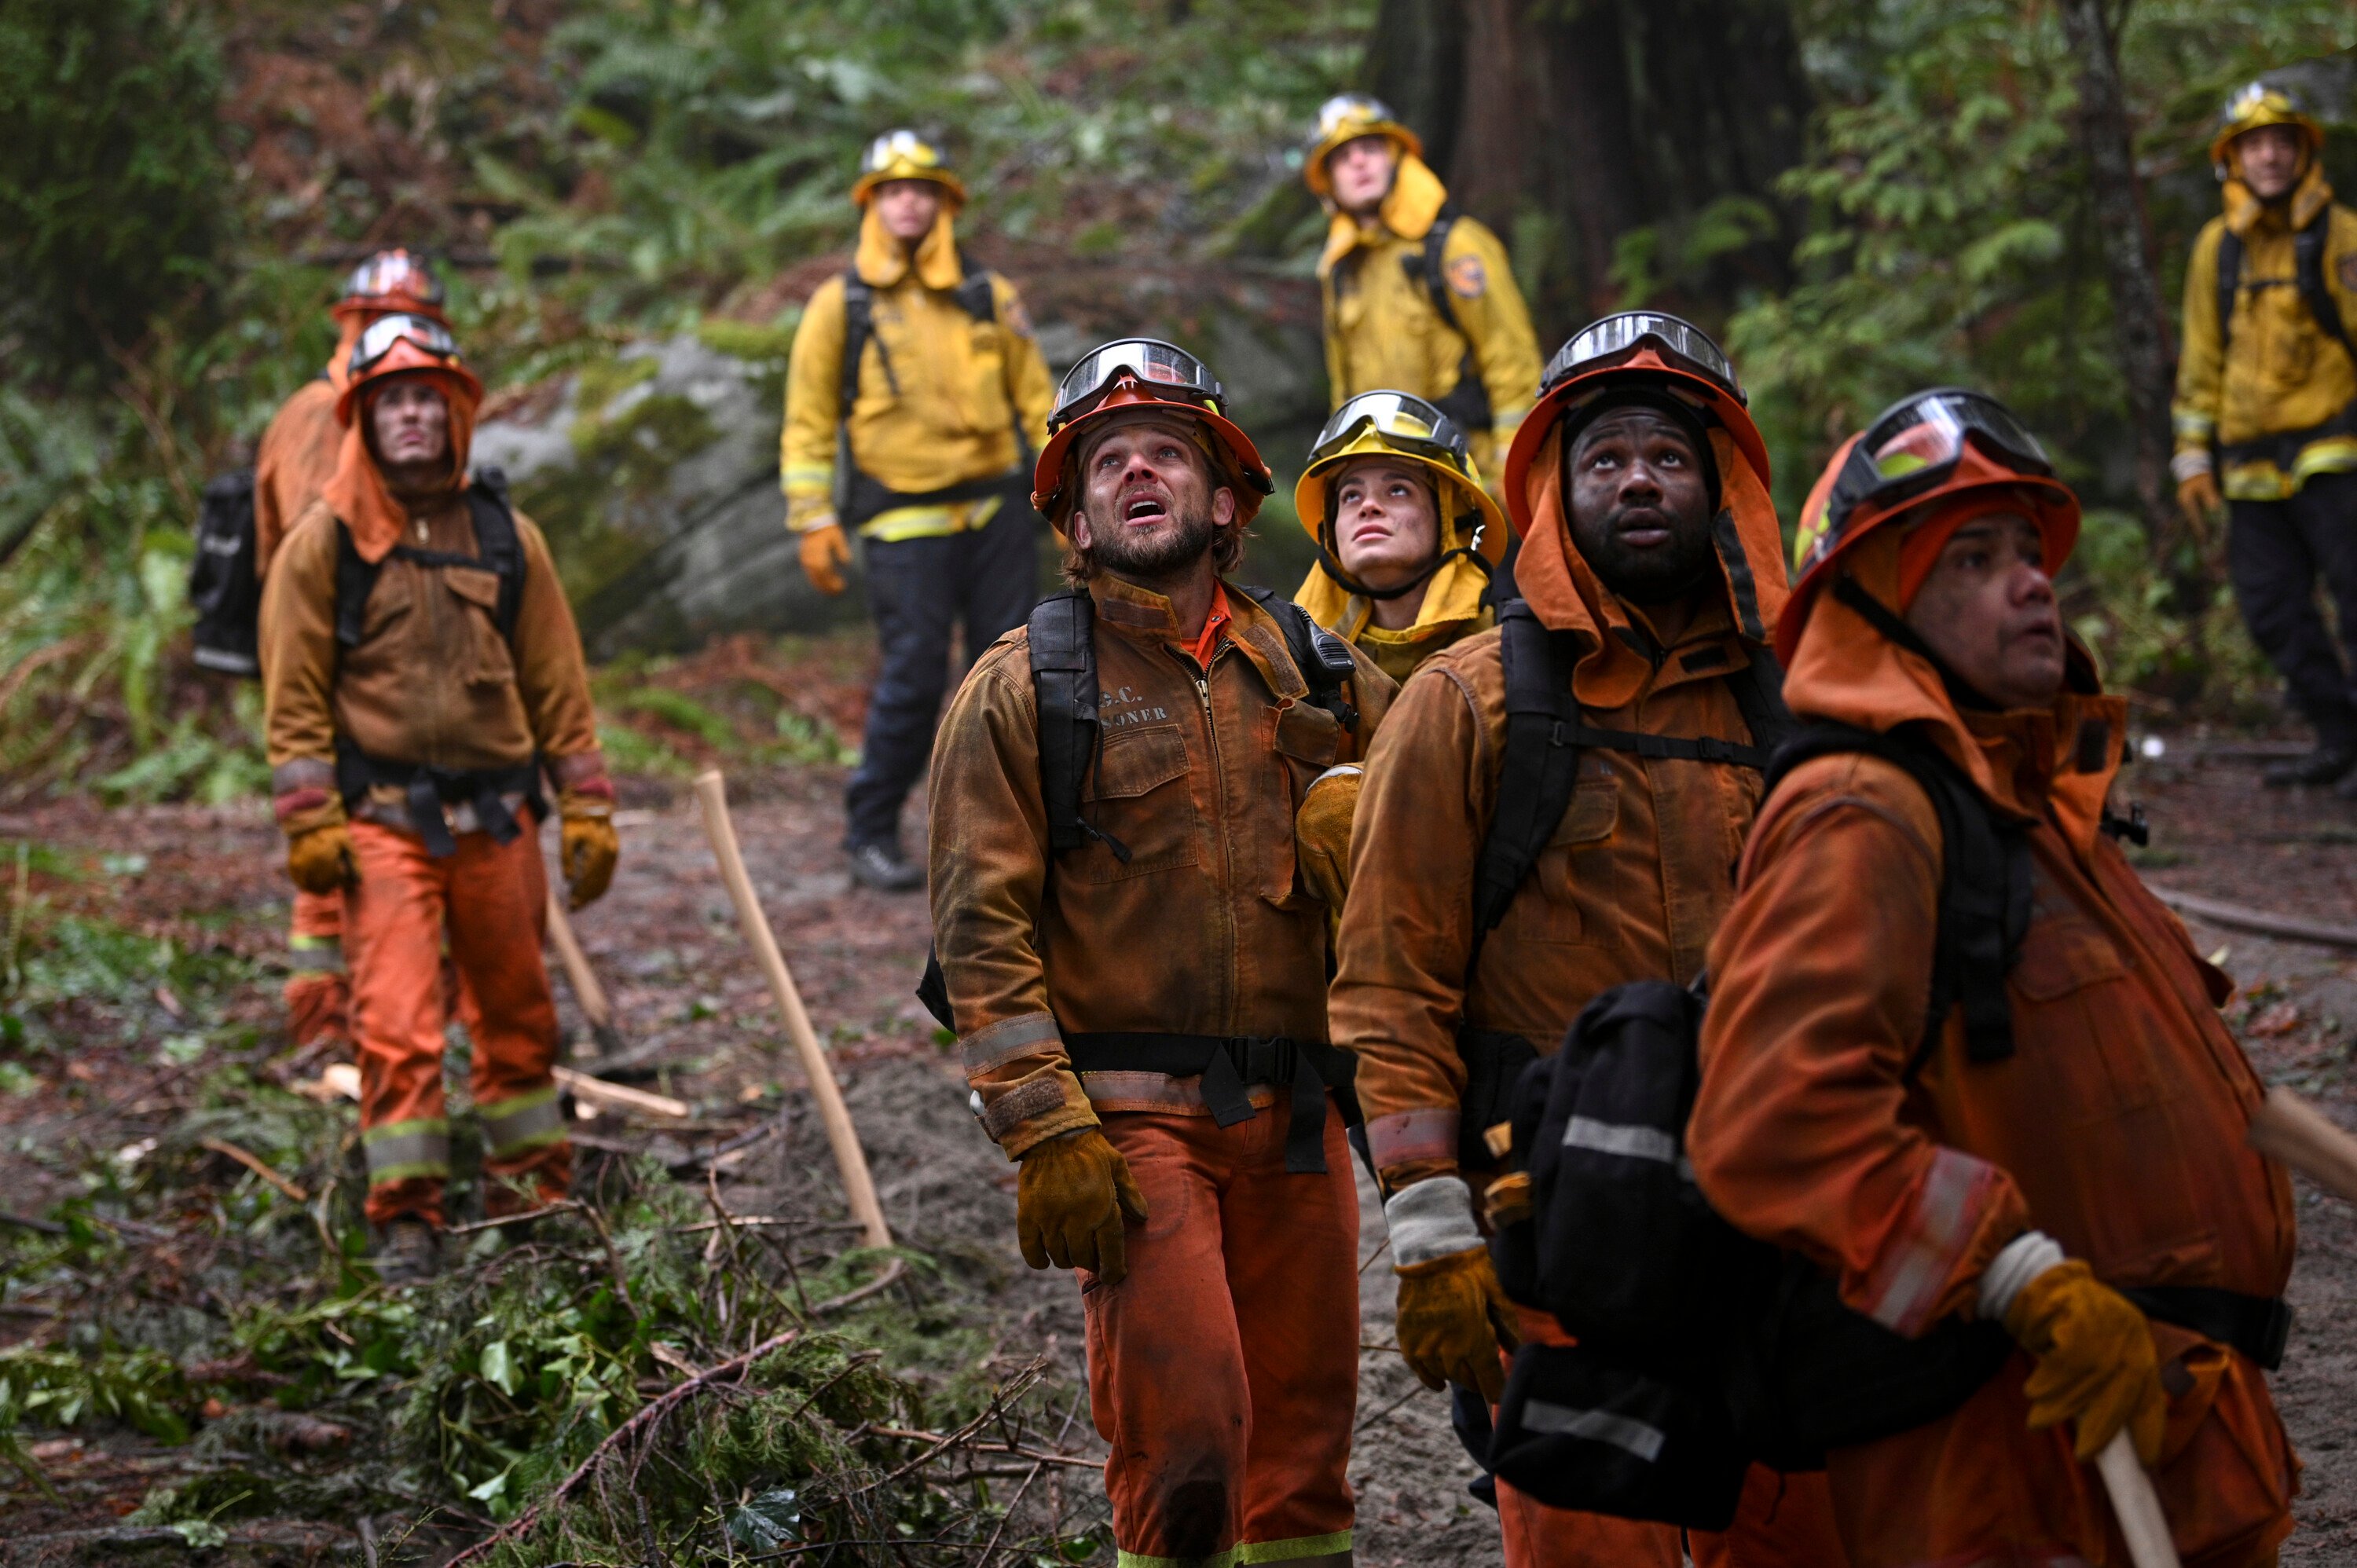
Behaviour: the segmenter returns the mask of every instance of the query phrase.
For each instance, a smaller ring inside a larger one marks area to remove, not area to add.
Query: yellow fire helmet
[[[2231,96],[2222,109],[2210,150],[2214,171],[2222,183],[2233,174],[2229,149],[2234,139],[2245,133],[2270,125],[2287,124],[2298,128],[2306,139],[2310,160],[2322,151],[2325,131],[2296,91],[2287,87],[2258,80],[2244,85]]]
[[[1390,139],[1402,156],[1422,156],[1422,144],[1416,134],[1395,117],[1390,108],[1379,100],[1364,94],[1346,93],[1331,97],[1320,107],[1317,125],[1305,154],[1303,177],[1309,188],[1322,199],[1330,199],[1331,192],[1327,166],[1330,155],[1346,143],[1364,135],[1380,134]]]
[[[869,145],[862,158],[861,172],[850,193],[856,204],[865,207],[878,186],[888,181],[902,179],[924,179],[943,187],[951,202],[961,208],[967,199],[966,188],[948,166],[939,149],[909,129],[895,129],[879,135]]]
[[[1297,486],[1295,500],[1300,524],[1323,551],[1331,553],[1332,484],[1341,469],[1359,458],[1372,456],[1395,456],[1415,464],[1429,473],[1439,506],[1443,549],[1471,548],[1494,564],[1503,557],[1509,537],[1502,512],[1484,489],[1469,452],[1467,436],[1448,416],[1421,398],[1394,391],[1373,391],[1351,398],[1331,416],[1311,449],[1310,461]]]

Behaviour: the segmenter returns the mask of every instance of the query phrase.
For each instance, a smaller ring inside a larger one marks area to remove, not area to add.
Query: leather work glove
[[[612,822],[612,801],[604,796],[568,789],[560,793],[560,867],[568,887],[568,907],[576,911],[600,898],[608,888],[619,856],[619,837]]]
[[[2158,1456],[2167,1418],[2167,1398],[2145,1315],[2118,1292],[2096,1280],[2087,1262],[2072,1260],[2050,1265],[2020,1287],[2002,1318],[2014,1339],[2038,1359],[2025,1388],[2031,1405],[2028,1426],[2038,1431],[2071,1420],[2074,1428],[2074,1452],[2081,1462],[2092,1461],[2125,1426],[2141,1462],[2149,1466]]]
[[[1017,1195],[1017,1240],[1026,1262],[1031,1268],[1083,1268],[1109,1285],[1119,1283],[1127,1274],[1124,1222],[1143,1223],[1147,1217],[1147,1202],[1123,1156],[1096,1127],[1087,1127],[1045,1140],[1027,1151],[1020,1159]]]
[[[1310,783],[1296,818],[1297,857],[1304,882],[1338,916],[1348,889],[1348,859],[1353,817],[1362,779],[1361,768],[1352,763],[1329,768]]]
[[[830,596],[841,594],[845,586],[845,569],[850,562],[851,551],[844,530],[829,512],[822,520],[802,529],[799,534],[799,559],[810,583],[820,591]]]
[[[1473,1218],[1470,1191],[1460,1177],[1447,1175],[1414,1183],[1394,1193],[1384,1205],[1398,1278],[1395,1337],[1408,1367],[1426,1387],[1437,1391],[1451,1382],[1477,1390],[1493,1405],[1502,1391],[1505,1374],[1500,1352],[1519,1343],[1513,1310],[1504,1294]]]
[[[2210,534],[2212,520],[2224,505],[2214,474],[2206,470],[2189,475],[2178,483],[2177,497],[2180,510],[2196,538],[2206,541]]]
[[[331,895],[357,881],[357,869],[347,823],[340,817],[292,833],[287,841],[287,869],[291,879],[300,890],[317,895]]]

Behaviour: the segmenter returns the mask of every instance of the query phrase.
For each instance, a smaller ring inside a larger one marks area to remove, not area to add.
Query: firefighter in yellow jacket
[[[2270,786],[2335,784],[2345,798],[2357,799],[2357,363],[2350,334],[2357,328],[2357,213],[2335,203],[2322,169],[2323,129],[2286,89],[2255,81],[2230,99],[2211,150],[2225,208],[2198,236],[2187,272],[2181,351],[2174,407],[2179,500],[2199,532],[2222,505],[2228,513],[2227,562],[2237,601],[2254,639],[2287,680],[2292,700],[2316,731],[2314,752],[2267,770]],[[2336,648],[2315,601],[2319,574],[2336,603],[2341,647]]]
[[[1437,175],[1422,160],[1420,138],[1373,98],[1345,93],[1325,103],[1304,163],[1304,179],[1333,217],[1319,268],[1330,394],[1335,410],[1361,392],[1386,388],[1433,402],[1468,434],[1473,466],[1491,474],[1536,399],[1541,367],[1534,331],[1501,241],[1480,220],[1456,212]]]
[[[889,892],[921,887],[925,871],[901,852],[898,821],[908,794],[925,771],[949,671],[952,627],[963,619],[967,660],[1026,618],[1038,596],[1038,534],[1028,498],[1032,456],[1043,444],[1054,391],[1015,287],[959,253],[952,225],[967,192],[936,150],[911,132],[896,129],[871,144],[851,196],[864,211],[853,267],[820,286],[807,306],[791,352],[781,447],[781,483],[805,575],[824,593],[843,591],[852,532],[865,539],[867,596],[882,650],[882,667],[871,696],[861,763],[846,788],[846,847],[856,880]]]

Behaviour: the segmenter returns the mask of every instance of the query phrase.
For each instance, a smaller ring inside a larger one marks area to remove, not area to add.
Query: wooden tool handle
[[[621,1054],[623,1042],[613,1024],[610,1004],[572,928],[564,902],[552,882],[547,892],[546,924],[548,939],[555,948],[571,989],[599,1052],[608,1058]]]
[[[2139,1461],[2126,1430],[2118,1431],[2096,1458],[2096,1466],[2105,1487],[2136,1568],[2180,1568],[2180,1563],[2151,1480]]]
[[[726,805],[725,778],[716,768],[698,776],[694,786],[716,857],[735,905],[745,938],[764,971],[822,1114],[854,1219],[863,1225],[866,1245],[879,1247],[893,1245],[859,1139],[829,1059],[821,1046],[759,901],[740,854]]]
[[[2333,1122],[2312,1104],[2289,1089],[2279,1086],[2270,1089],[2250,1121],[2247,1136],[2250,1145],[2264,1155],[2278,1160],[2343,1199],[2357,1204],[2357,1138]]]

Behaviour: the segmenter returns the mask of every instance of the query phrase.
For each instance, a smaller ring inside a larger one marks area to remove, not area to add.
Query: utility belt
[[[462,805],[471,809],[478,826],[501,845],[512,842],[522,831],[507,799],[517,795],[536,822],[548,815],[538,758],[503,768],[450,769],[372,757],[340,735],[336,740],[336,779],[349,813],[360,813],[372,788],[382,786],[402,790],[409,825],[423,841],[430,857],[454,856],[457,848],[445,807]]]
[[[2287,475],[2296,468],[2300,452],[2314,442],[2335,437],[2357,438],[2357,402],[2352,402],[2325,422],[2304,429],[2269,435],[2237,443],[2218,445],[2216,461],[2222,476],[2227,467],[2266,461]]]
[[[835,518],[848,531],[854,531],[883,513],[902,508],[952,505],[998,497],[1008,505],[1030,510],[1030,467],[1025,463],[1000,474],[963,481],[921,493],[900,492],[888,488],[849,462],[847,448],[839,454],[834,499]]]
[[[1291,1174],[1324,1174],[1328,1169],[1323,1150],[1327,1090],[1333,1091],[1348,1126],[1358,1126],[1361,1118],[1354,1090],[1356,1055],[1325,1043],[1287,1038],[1132,1032],[1066,1032],[1063,1036],[1072,1069],[1078,1072],[1153,1072],[1175,1078],[1200,1077],[1203,1100],[1217,1124],[1224,1128],[1250,1120],[1254,1114],[1247,1088],[1256,1084],[1288,1090],[1292,1115],[1286,1145],[1286,1170]]]

